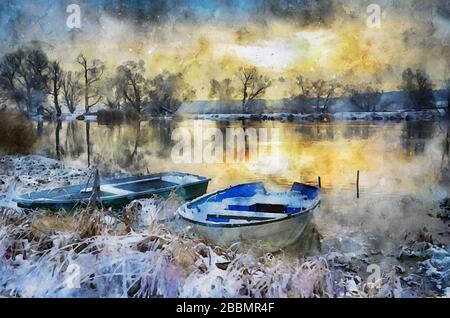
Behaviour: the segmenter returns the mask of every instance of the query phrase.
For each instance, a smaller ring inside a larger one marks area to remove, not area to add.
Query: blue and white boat
[[[290,191],[284,192],[271,192],[266,190],[263,183],[250,183],[236,186],[200,197],[182,206],[178,211],[181,218],[191,224],[195,232],[201,237],[212,243],[224,246],[228,246],[237,242],[249,243],[258,242],[274,251],[294,243],[300,236],[311,219],[313,210],[320,204],[320,193],[319,188],[299,183],[294,183]]]

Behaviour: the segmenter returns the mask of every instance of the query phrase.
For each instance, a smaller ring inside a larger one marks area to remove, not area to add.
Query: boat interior
[[[138,177],[131,177],[110,181],[101,182],[100,189],[100,197],[129,195],[137,193],[161,189],[165,189],[203,180],[207,178],[188,174],[178,173],[164,173],[155,175]],[[88,185],[77,185],[29,193],[22,196],[23,199],[46,200],[82,199],[87,199],[91,197],[93,189],[92,184]]]
[[[286,192],[271,192],[267,191],[262,183],[253,183],[234,187],[218,192],[215,194],[198,200],[187,206],[192,212],[192,218],[215,223],[221,223],[244,224],[249,222],[264,221],[284,218],[284,217],[304,211],[312,206],[318,196],[318,189],[314,187],[298,184],[294,184],[290,191]]]

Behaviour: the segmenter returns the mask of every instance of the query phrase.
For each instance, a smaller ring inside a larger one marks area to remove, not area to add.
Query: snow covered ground
[[[0,156],[0,206],[14,207],[15,203],[11,199],[18,195],[27,192],[47,188],[52,188],[60,186],[64,186],[77,183],[85,180],[88,172],[83,169],[74,167],[69,167],[58,161],[40,156],[36,155],[30,155],[28,156]]]

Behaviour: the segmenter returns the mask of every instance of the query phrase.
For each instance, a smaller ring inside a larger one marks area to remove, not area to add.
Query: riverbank
[[[316,122],[349,121],[372,122],[390,122],[413,121],[435,121],[447,117],[447,108],[437,108],[439,109],[421,110],[408,110],[388,111],[366,112],[343,112],[311,114],[291,113],[257,113],[253,114],[233,113],[182,113],[174,115],[161,116],[145,115],[135,115],[133,121],[157,120],[191,119],[200,120],[227,121],[249,120],[258,121],[274,121],[299,123]],[[54,120],[68,121],[81,120],[91,122],[98,122],[104,124],[120,124],[126,121],[127,117],[124,111],[113,110],[109,111],[103,110],[98,118],[97,113],[83,114],[64,114],[56,119],[56,117],[48,118],[41,116],[32,116],[33,121]]]
[[[78,211],[73,215],[44,212],[27,213],[14,207],[11,199],[15,194],[87,181],[88,170],[69,166],[57,161],[38,156],[5,156],[0,158],[0,205],[4,206],[0,220],[0,295],[10,297],[256,297],[397,297],[450,296],[449,283],[450,250],[433,238],[439,236],[424,229],[418,233],[410,233],[395,248],[398,252],[395,263],[382,267],[378,281],[369,279],[368,265],[384,263],[380,252],[357,244],[344,236],[337,239],[342,243],[332,245],[321,238],[318,251],[309,256],[289,249],[271,255],[255,247],[251,249],[237,245],[229,249],[213,246],[195,238],[180,220],[166,223],[167,216],[174,216],[179,203],[178,199],[135,201],[126,208],[122,217],[102,210],[89,215],[84,211]]]
[[[338,120],[343,121],[381,122],[421,121],[434,121],[445,117],[447,113],[445,109],[438,109],[434,110],[416,111],[411,110],[399,111],[373,112],[344,112],[321,114],[304,114],[282,113],[245,114],[194,114],[184,115],[185,117],[198,120],[214,120],[221,121],[244,120],[263,120],[287,122],[301,123],[312,122],[330,122]]]

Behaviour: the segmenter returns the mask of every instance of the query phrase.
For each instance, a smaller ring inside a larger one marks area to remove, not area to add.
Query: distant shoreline
[[[301,123],[304,122],[321,122],[344,121],[384,122],[419,121],[435,121],[446,117],[447,113],[447,108],[442,107],[440,108],[425,110],[407,110],[387,111],[365,112],[342,112],[318,114],[278,113],[245,114],[233,113],[220,114],[218,113],[178,114],[174,116],[153,116],[149,115],[140,121],[153,120],[164,120],[185,119],[202,120],[225,121],[236,121],[240,120],[259,121],[270,121],[293,122]],[[82,121],[99,122],[95,113],[84,115],[64,114],[59,118],[45,118],[42,116],[33,116],[31,120],[38,121],[72,121],[77,120]]]

